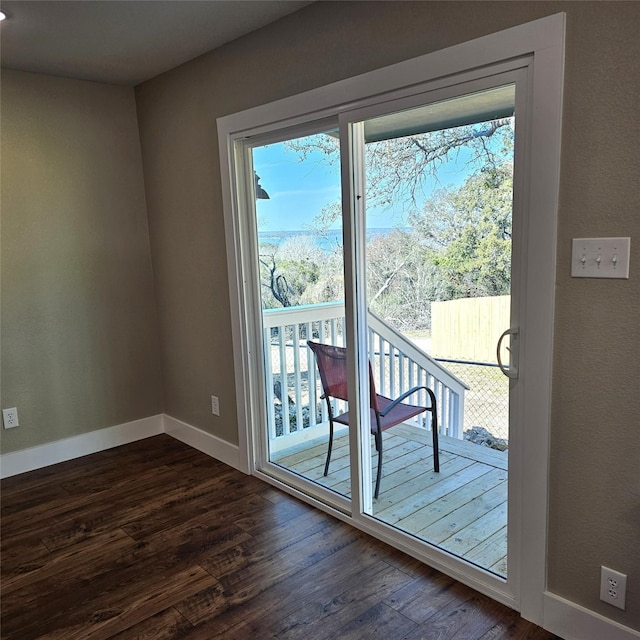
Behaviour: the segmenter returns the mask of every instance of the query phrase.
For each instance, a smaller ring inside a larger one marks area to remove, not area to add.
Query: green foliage
[[[416,233],[420,235],[430,247],[431,259],[441,283],[440,300],[508,294],[510,289],[512,186],[511,165],[504,164],[471,174],[460,188],[439,190],[426,204],[422,213],[411,216],[410,222]]]

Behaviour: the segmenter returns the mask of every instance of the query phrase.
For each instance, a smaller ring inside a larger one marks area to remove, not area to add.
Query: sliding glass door
[[[362,399],[376,398],[378,410],[362,428],[363,466],[367,464],[372,491],[363,491],[363,511],[383,523],[506,579],[507,575],[509,406],[510,386],[497,361],[496,352],[501,333],[515,324],[511,314],[512,281],[513,181],[515,131],[515,84],[509,84],[367,118],[352,128],[354,171],[364,174],[354,205],[362,219],[366,301],[359,307],[360,323],[367,337],[358,343],[366,350],[372,378],[361,371]],[[405,399],[385,414],[385,406],[400,397]]]
[[[517,333],[517,292],[512,274],[514,225],[513,188],[515,137],[516,76],[508,74],[446,90],[349,111],[332,121],[255,136],[244,142],[244,178],[252,214],[254,283],[260,317],[258,338],[260,365],[259,469],[312,496],[359,518],[369,518],[414,541],[436,548],[504,579],[508,574],[508,479],[510,431],[510,379],[516,369],[504,347],[504,373],[495,356],[500,335],[511,328],[510,341]]]

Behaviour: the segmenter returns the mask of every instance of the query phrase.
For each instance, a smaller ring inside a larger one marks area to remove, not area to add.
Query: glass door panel
[[[347,427],[336,423],[330,464],[325,475],[329,443],[330,415],[337,416],[346,410],[346,402],[334,399],[327,404],[315,357],[307,341],[340,346],[345,346],[343,242],[340,199],[339,143],[336,131],[312,134],[252,148],[257,220],[257,262],[259,267],[263,334],[264,384],[266,422],[264,435],[268,462],[344,496],[350,496],[350,451]]]
[[[364,510],[380,521],[505,578],[507,574],[507,486],[509,430],[509,381],[498,368],[495,347],[502,332],[511,326],[511,248],[515,86],[510,85],[364,121],[364,170],[366,178],[366,234],[367,348],[380,408],[413,388],[418,389],[403,402],[420,407],[437,406],[438,465],[435,460],[430,410],[412,416],[410,410],[393,421],[393,411],[382,419],[381,443],[371,439],[372,504]],[[378,494],[375,498],[380,447],[383,452]]]

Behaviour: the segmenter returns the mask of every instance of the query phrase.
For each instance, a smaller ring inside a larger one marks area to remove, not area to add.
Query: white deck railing
[[[337,302],[297,307],[263,310],[263,321],[265,344],[265,363],[270,451],[277,451],[323,435],[328,421],[326,403],[320,400],[322,392],[313,354],[306,344],[307,339],[344,346],[344,305]],[[461,439],[463,435],[464,397],[468,386],[431,357],[373,313],[368,313],[368,347],[378,393],[393,398],[415,386],[425,385],[433,390],[438,400],[439,433]],[[407,401],[418,404],[427,402],[426,392],[421,391]],[[338,413],[344,409],[343,402],[334,407]]]

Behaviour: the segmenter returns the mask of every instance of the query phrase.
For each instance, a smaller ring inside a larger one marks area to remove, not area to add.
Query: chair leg
[[[439,472],[439,458],[438,435],[438,429],[437,416],[435,406],[431,413],[432,415],[431,427],[432,431],[433,452],[434,460],[434,472]]]
[[[324,476],[327,476],[331,457],[333,441],[334,431],[333,419],[330,419],[330,433],[328,449],[326,461],[324,471]]]
[[[329,442],[327,456],[324,471],[324,476],[327,476],[331,457],[334,434],[334,429],[333,412],[330,398],[324,394],[321,398],[325,399],[327,406],[327,413],[329,420],[330,431],[329,438]]]
[[[374,498],[378,499],[381,478],[382,466],[382,436],[381,432],[377,432],[374,437],[375,437],[376,448],[378,452],[378,463],[376,483]]]

